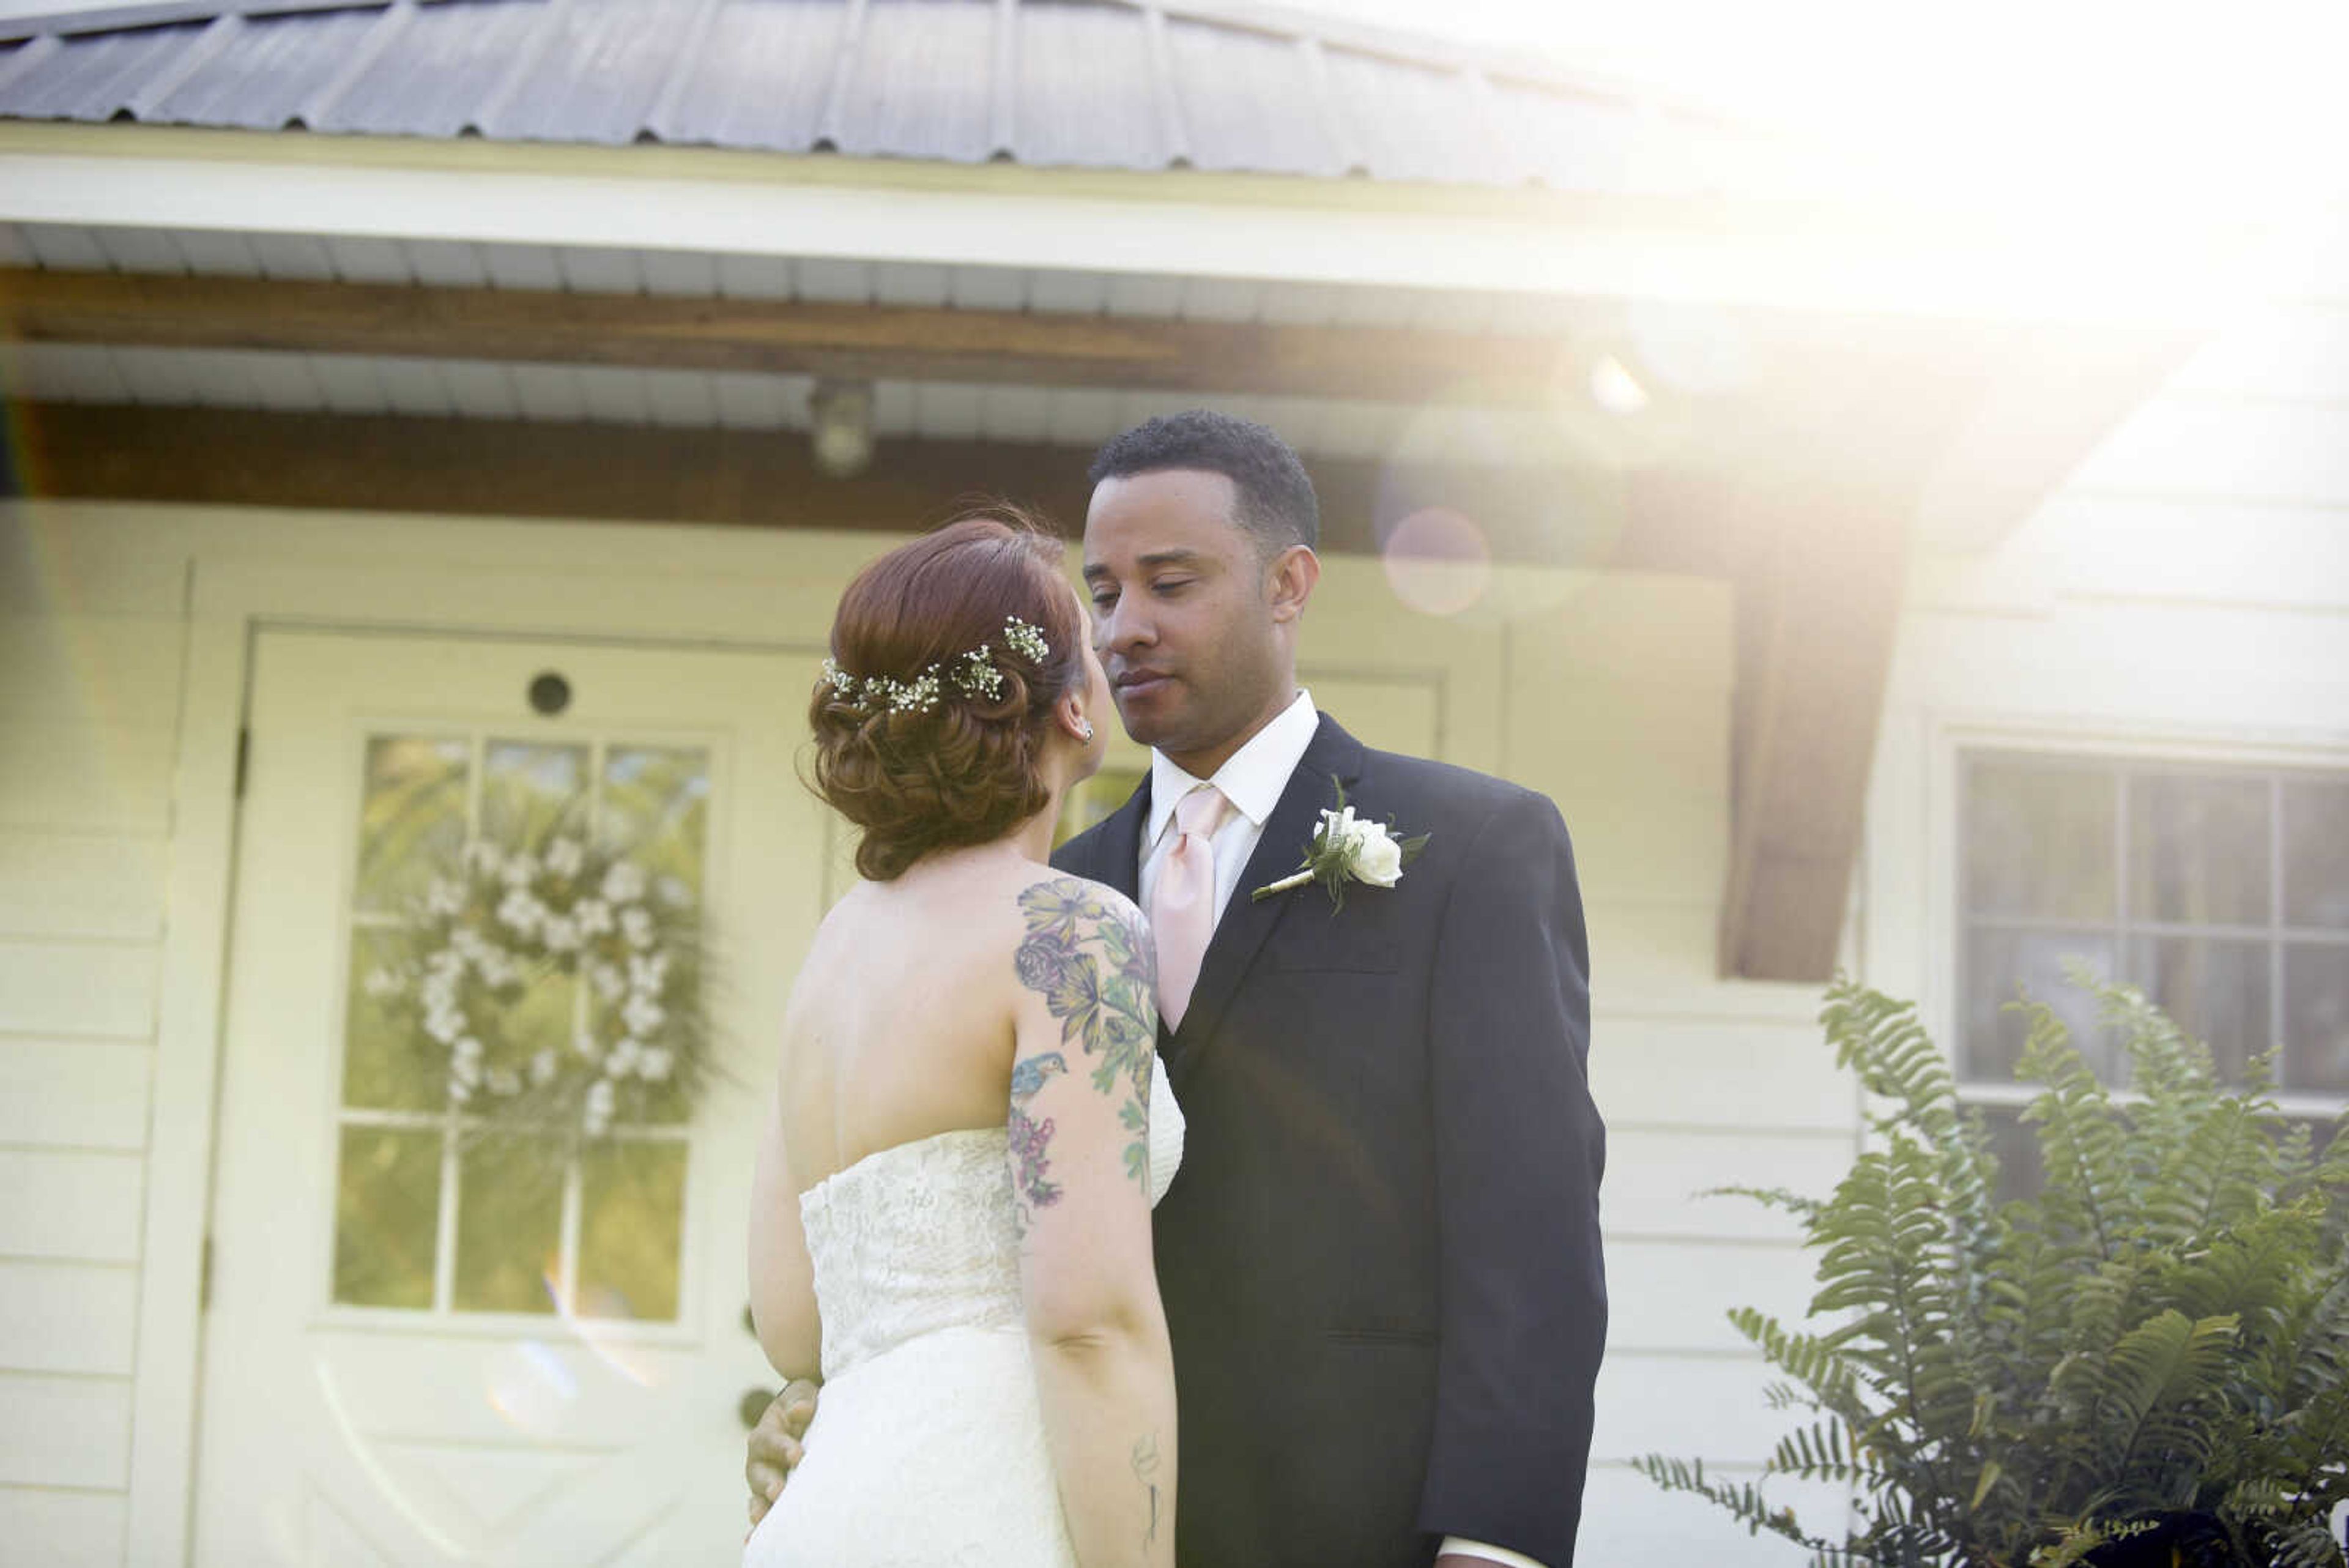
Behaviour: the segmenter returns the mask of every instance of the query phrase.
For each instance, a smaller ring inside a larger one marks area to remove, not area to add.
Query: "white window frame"
[[[1914,883],[1922,898],[1915,926],[1922,943],[1913,975],[1920,1014],[1956,1073],[1962,1064],[1960,955],[1963,923],[1961,849],[1963,759],[1968,753],[1992,752],[2157,765],[2349,773],[2349,741],[2337,731],[2225,730],[2156,723],[2063,722],[2044,716],[1942,715],[1926,722],[1921,763],[1925,793],[1921,875]],[[1870,874],[1870,950],[1889,954],[1887,935],[1898,934],[1901,856],[1883,854]],[[1969,1103],[2009,1106],[2027,1103],[2036,1092],[2024,1085],[1968,1079],[1959,1073],[1961,1096]],[[2326,1119],[2340,1114],[2349,1096],[2280,1093],[2273,1096],[2282,1115]],[[1898,992],[1897,983],[1880,978],[1875,982]],[[2279,995],[2271,1002],[2280,1013],[2284,999]]]

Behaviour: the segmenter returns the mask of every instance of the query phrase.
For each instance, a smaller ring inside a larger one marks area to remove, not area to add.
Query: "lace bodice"
[[[1004,1127],[949,1131],[879,1151],[815,1185],[800,1200],[823,1330],[822,1374],[828,1383],[854,1366],[918,1335],[950,1327],[990,1327],[1016,1324],[1021,1319],[1016,1221]],[[1154,1064],[1150,1139],[1152,1203],[1163,1197],[1180,1163],[1185,1127],[1161,1064]]]

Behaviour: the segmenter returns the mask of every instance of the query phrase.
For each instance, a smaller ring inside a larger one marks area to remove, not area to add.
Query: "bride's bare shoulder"
[[[1037,873],[1020,878],[1013,888],[1013,900],[1030,931],[1047,926],[1082,925],[1089,927],[1110,920],[1137,932],[1147,930],[1143,916],[1133,900],[1115,888],[1085,877],[1040,867]]]

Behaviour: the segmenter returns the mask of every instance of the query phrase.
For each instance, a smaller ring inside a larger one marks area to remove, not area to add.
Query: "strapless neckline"
[[[858,1171],[900,1156],[949,1140],[970,1138],[989,1138],[999,1141],[1009,1139],[1006,1127],[988,1127],[946,1129],[869,1152],[813,1183],[798,1196],[802,1203],[827,1191]]]

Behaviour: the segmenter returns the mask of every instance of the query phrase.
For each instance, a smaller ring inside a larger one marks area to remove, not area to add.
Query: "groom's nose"
[[[1154,631],[1141,607],[1129,607],[1129,601],[1134,597],[1122,595],[1108,611],[1096,617],[1096,648],[1106,653],[1146,645],[1155,641]]]

